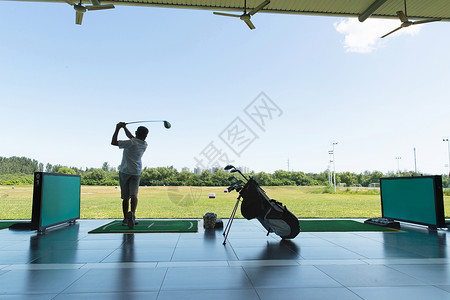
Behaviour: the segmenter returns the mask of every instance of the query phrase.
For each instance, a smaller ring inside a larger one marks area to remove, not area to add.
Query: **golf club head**
[[[229,164],[230,165],[225,166],[224,169],[225,170],[229,170],[234,168],[234,166]]]
[[[170,129],[171,128],[171,124],[167,121],[164,121],[164,126],[166,129]]]

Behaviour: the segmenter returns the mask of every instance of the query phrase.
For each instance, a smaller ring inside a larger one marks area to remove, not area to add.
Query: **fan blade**
[[[399,26],[401,27],[399,27],[392,31],[382,36],[381,38],[383,38],[401,29],[402,28],[404,27]]]
[[[77,25],[81,25],[82,23],[83,15],[84,13],[76,11],[76,23]]]
[[[270,0],[267,0],[265,1],[253,9],[249,12],[250,15],[254,15],[255,14],[266,6],[270,3]]]
[[[107,5],[91,6],[86,6],[86,9],[90,11],[96,10],[111,9],[115,8],[116,7],[112,4],[105,4]]]
[[[399,18],[403,24],[403,22],[408,22],[408,19],[403,11],[397,11],[396,13]]]
[[[213,14],[222,16],[235,17],[241,17],[241,15],[230,14],[226,13],[217,12],[213,12]]]
[[[250,19],[244,19],[243,21],[246,23],[251,30],[255,29],[255,27],[251,21]]]
[[[435,19],[421,20],[412,22],[412,25],[422,24],[432,22],[440,21],[443,19],[437,18],[433,18]]]

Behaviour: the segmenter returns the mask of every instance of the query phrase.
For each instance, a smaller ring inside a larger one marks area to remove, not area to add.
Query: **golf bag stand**
[[[231,228],[231,225],[235,217],[236,212],[239,205],[239,203],[241,200],[242,195],[241,197],[240,193],[237,199],[236,203],[228,221],[228,222],[224,230],[223,235],[225,235],[225,240],[224,238],[223,245],[227,244],[226,243],[227,237]]]

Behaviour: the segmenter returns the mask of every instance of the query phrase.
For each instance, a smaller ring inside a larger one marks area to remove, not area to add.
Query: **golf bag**
[[[241,213],[246,219],[250,220],[256,218],[268,232],[268,233],[273,232],[275,233],[284,239],[291,239],[296,237],[300,233],[300,228],[298,218],[292,213],[281,203],[268,197],[264,191],[253,178],[250,178],[246,184],[239,193],[243,199],[241,206]]]
[[[253,178],[248,179],[238,170],[229,164],[224,170],[231,170],[231,173],[238,172],[247,182],[245,183],[241,180],[233,182],[227,190],[230,192],[235,189],[239,194],[237,201],[228,223],[224,231],[225,239],[223,243],[225,245],[227,237],[239,203],[242,197],[241,213],[246,219],[250,220],[256,218],[268,232],[268,233],[273,232],[284,239],[290,239],[294,238],[299,234],[300,230],[299,222],[296,216],[290,212],[287,208],[277,201],[269,198],[264,191]],[[235,179],[234,177],[230,177],[230,179]]]

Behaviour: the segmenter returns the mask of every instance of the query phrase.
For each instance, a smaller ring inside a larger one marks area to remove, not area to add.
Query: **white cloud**
[[[345,35],[344,46],[346,52],[369,53],[381,46],[382,46],[383,42],[390,38],[404,34],[415,35],[420,31],[422,25],[417,25],[404,28],[390,35],[384,39],[379,38],[389,32],[395,29],[401,25],[400,20],[372,19],[367,19],[366,21],[362,22],[355,18],[345,18],[334,24],[336,31]]]

